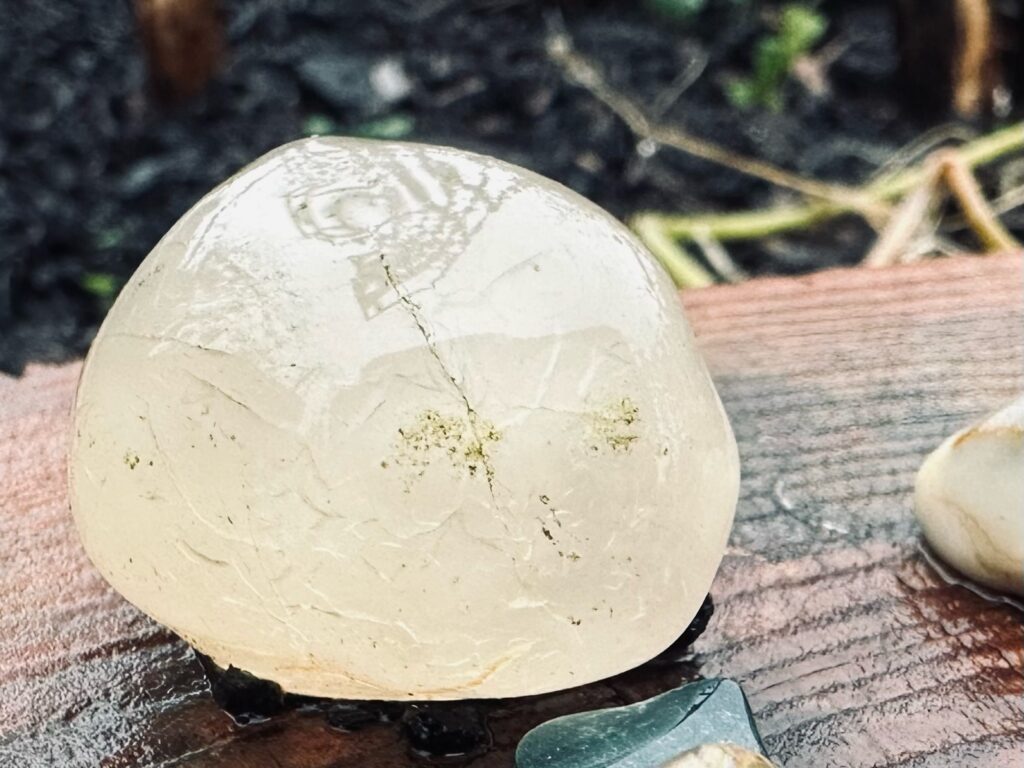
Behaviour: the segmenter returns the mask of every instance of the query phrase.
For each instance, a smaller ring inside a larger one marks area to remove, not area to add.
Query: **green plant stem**
[[[726,241],[759,238],[806,227],[853,209],[840,204],[828,203],[811,203],[806,205],[773,208],[735,213],[687,216],[655,213],[640,214],[633,221],[644,220],[648,226],[656,225],[669,237],[691,240],[695,234],[703,232],[721,241]]]
[[[972,169],[986,165],[1010,153],[1024,148],[1024,122],[1019,122],[968,142],[955,149],[965,166]],[[918,165],[911,168],[888,175],[867,185],[867,193],[880,198],[889,199],[901,196],[919,185],[927,172],[923,165]]]
[[[656,215],[645,217],[637,217],[632,223],[633,229],[670,275],[677,286],[689,288],[702,287],[714,284],[716,281],[713,275],[707,270],[673,238],[667,234],[659,222],[653,219]]]
[[[755,239],[804,228],[841,215],[858,212],[864,208],[845,201],[811,201],[805,204],[727,214],[716,214],[691,216],[655,213],[642,213],[630,222],[639,235],[655,233],[668,239],[691,240],[695,233],[704,232],[721,241]],[[1024,121],[968,142],[956,150],[967,168],[976,168],[992,162],[1010,153],[1024,148]],[[880,204],[897,199],[919,185],[926,171],[921,165],[891,174],[868,184],[864,188],[865,196]]]
[[[757,238],[802,229],[844,214],[856,214],[872,222],[891,213],[891,203],[918,188],[926,177],[925,163],[884,176],[869,183],[854,188],[810,180],[755,158],[743,156],[679,129],[653,123],[637,104],[610,86],[595,65],[576,51],[571,39],[563,27],[552,22],[546,43],[548,57],[561,67],[567,78],[587,91],[625,122],[635,135],[651,143],[664,145],[804,195],[804,204],[738,213],[685,216],[646,212],[633,218],[631,225],[681,286],[705,285],[715,281],[714,276],[683,248],[682,242],[703,236],[714,242]],[[1024,121],[970,142],[955,150],[967,172],[1024,146]],[[981,219],[983,238],[995,243],[1013,240],[993,215]],[[977,214],[970,221],[977,230]]]

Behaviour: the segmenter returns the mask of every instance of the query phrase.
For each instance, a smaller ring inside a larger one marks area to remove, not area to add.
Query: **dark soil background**
[[[901,147],[941,120],[913,112],[900,86],[894,21],[889,1],[824,2],[829,28],[820,48],[835,52],[824,71],[826,90],[817,94],[795,79],[785,84],[785,110],[738,112],[725,95],[726,78],[749,71],[752,46],[764,32],[772,3],[714,1],[691,23],[675,24],[636,2],[535,2],[507,0],[223,0],[228,49],[224,65],[202,93],[174,107],[159,103],[150,88],[140,39],[129,0],[0,0],[0,370],[17,373],[30,361],[58,361],[83,355],[115,291],[175,220],[212,187],[272,147],[310,133],[353,133],[451,144],[498,156],[561,181],[621,217],[642,209],[674,211],[733,210],[778,202],[782,194],[761,183],[666,148],[644,158],[632,133],[591,95],[569,83],[545,54],[545,33],[554,17],[564,22],[579,50],[600,64],[611,82],[664,120],[736,150],[821,179],[855,182],[865,179]],[[750,273],[798,273],[858,261],[872,241],[868,227],[853,221],[830,225],[826,233],[735,248],[731,253]],[[1024,221],[1007,217],[1008,224],[1021,232]]]

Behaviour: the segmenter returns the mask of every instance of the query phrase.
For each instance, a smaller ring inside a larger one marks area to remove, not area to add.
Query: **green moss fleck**
[[[590,414],[591,427],[598,444],[589,445],[590,452],[599,452],[602,446],[610,449],[614,452],[629,452],[634,444],[640,437],[638,425],[640,418],[639,408],[630,397],[626,396],[612,402]]]

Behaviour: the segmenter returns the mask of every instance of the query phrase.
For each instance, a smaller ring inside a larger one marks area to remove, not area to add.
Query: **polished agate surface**
[[[1024,395],[979,422],[952,435],[927,457],[917,476],[915,490],[915,511],[927,541],[940,556],[962,573],[979,583],[998,590],[1024,596]]]
[[[737,494],[738,462],[732,433],[669,279],[628,231],[608,214],[554,182],[494,159],[442,147],[318,137],[283,146],[262,158],[206,196],[176,224],[141,265],[110,311],[86,361],[76,404],[70,470],[71,504],[87,553],[109,582],[130,601],[225,667],[231,664],[297,693],[343,698],[434,699],[517,696],[579,685],[633,667],[665,649],[687,624],[706,595],[726,544]]]

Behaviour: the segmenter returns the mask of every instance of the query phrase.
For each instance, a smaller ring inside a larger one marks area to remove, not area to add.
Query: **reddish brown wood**
[[[637,700],[698,675],[728,675],[743,682],[771,752],[786,768],[1013,765],[1024,749],[1024,657],[1021,612],[943,581],[921,555],[910,499],[913,476],[922,458],[944,435],[1021,391],[1024,380],[1024,315],[1020,256],[956,259],[877,271],[849,270],[688,292],[683,298],[736,430],[744,465],[743,489],[730,550],[713,590],[719,610],[690,660],[654,662],[608,681],[548,696],[497,703],[490,717],[496,747],[473,766],[509,766],[516,741],[529,727],[558,714]],[[330,730],[317,716],[293,714],[248,729],[236,726],[211,702],[199,667],[185,646],[112,593],[88,563],[78,544],[65,500],[64,456],[69,409],[79,366],[31,367],[21,380],[0,377],[0,766],[213,766],[310,768],[412,765],[395,727],[382,725],[351,735]]]

